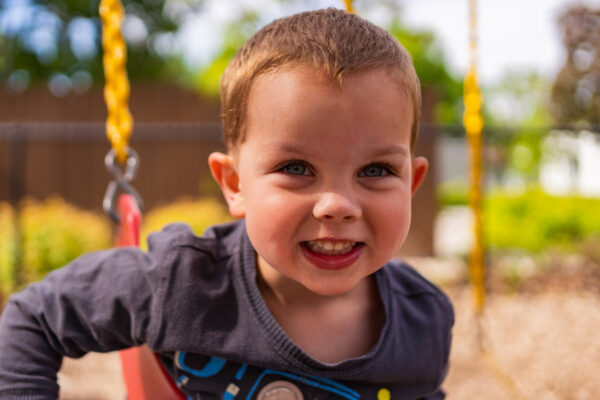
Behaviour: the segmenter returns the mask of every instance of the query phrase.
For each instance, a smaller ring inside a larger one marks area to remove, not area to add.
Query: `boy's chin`
[[[328,282],[328,279],[323,279],[318,282],[302,283],[305,289],[306,289],[313,294],[325,297],[330,297],[343,296],[349,294],[362,285],[360,284],[366,283],[369,278],[366,277],[356,281],[355,280],[342,282]]]
[[[303,274],[287,274],[273,267],[265,261],[262,257],[258,256],[257,261],[258,273],[262,281],[275,293],[286,293],[293,296],[305,296],[310,297],[316,295],[326,297],[339,296],[348,294],[364,283],[368,282],[369,277],[363,277],[339,271],[328,271],[320,270],[320,273],[306,272]]]

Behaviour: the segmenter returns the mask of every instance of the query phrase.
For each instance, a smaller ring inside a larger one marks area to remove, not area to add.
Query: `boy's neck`
[[[279,276],[273,277],[266,277],[259,268],[257,272],[257,281],[259,290],[264,298],[267,297],[270,301],[278,303],[281,307],[291,307],[298,308],[317,307],[341,301],[361,301],[369,297],[370,287],[370,278],[365,278],[349,291],[335,295],[323,295],[312,292],[296,281]],[[375,288],[376,293],[378,288]]]
[[[280,278],[275,282],[269,281],[269,277],[259,270],[257,274],[257,285],[270,312],[291,340],[310,356],[322,362],[334,363],[361,356],[367,353],[378,342],[385,320],[385,314],[378,291],[378,287],[374,276],[367,277],[361,281],[351,290],[342,294],[333,296],[324,296],[311,292],[298,283],[290,279]]]

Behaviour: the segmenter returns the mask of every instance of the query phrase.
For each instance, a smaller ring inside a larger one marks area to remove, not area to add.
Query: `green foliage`
[[[224,31],[224,37],[222,46],[219,52],[210,63],[198,72],[195,76],[195,86],[203,93],[210,96],[218,97],[220,92],[220,80],[222,75],[230,61],[238,51],[257,29],[259,21],[259,14],[255,11],[246,10],[236,20],[228,24]]]
[[[18,253],[16,213],[8,203],[0,203],[0,299],[19,289],[19,283],[26,283],[42,279],[49,272],[63,266],[82,254],[110,247],[112,243],[112,225],[105,217],[92,212],[81,210],[57,198],[51,198],[43,202],[35,201],[30,199],[23,201],[20,207],[19,229],[22,236],[22,257]],[[225,206],[217,200],[208,197],[196,201],[190,200],[182,200],[154,210],[145,216],[141,234],[143,246],[149,233],[162,229],[166,224],[174,222],[187,222],[196,234],[200,234],[211,225],[231,220]],[[18,257],[22,258],[22,271],[15,269]]]
[[[575,196],[569,196],[559,197],[550,195],[537,188],[533,188],[518,194],[512,194],[498,191],[487,196],[484,203],[484,228],[487,245],[493,249],[519,249],[534,252],[539,252],[543,250],[574,251],[583,243],[592,239],[600,237],[600,199]]]
[[[398,39],[411,55],[422,86],[433,90],[438,97],[438,102],[435,112],[435,122],[447,124],[460,124],[462,120],[463,107],[462,100],[462,82],[451,75],[448,65],[441,47],[432,32],[409,29],[397,22],[387,29]]]
[[[423,87],[432,89],[438,97],[435,113],[436,122],[443,123],[460,123],[462,116],[462,83],[453,77],[449,71],[445,57],[440,46],[432,32],[409,30],[397,21],[388,29],[406,48],[412,56],[418,76]],[[220,78],[226,67],[237,51],[256,31],[262,21],[258,10],[245,10],[231,22],[226,27],[221,49],[209,64],[196,74],[196,87],[205,94],[218,96]],[[396,11],[397,5],[393,4],[386,4],[390,12]],[[285,4],[289,1],[281,1]]]
[[[30,82],[42,82],[50,80],[58,74],[76,88],[84,80],[83,90],[93,83],[99,84],[103,81],[101,32],[102,28],[98,13],[99,0],[88,1],[74,0],[30,0],[26,1],[0,2],[0,24],[3,28],[0,32],[0,79],[14,86],[14,77],[25,81],[23,89]],[[127,68],[129,78],[133,81],[154,79],[163,80],[175,80],[181,75],[182,67],[179,54],[174,53],[175,46],[168,44],[173,41],[179,24],[188,12],[201,6],[203,0],[170,0],[170,7],[166,7],[166,0],[122,0],[127,15],[123,29],[127,43]],[[27,13],[27,18],[15,18],[23,13]]]
[[[487,106],[484,110],[484,115],[488,125],[497,126],[506,126],[545,127],[552,123],[549,108],[551,84],[547,78],[532,70],[507,70],[498,82],[483,89]]]
[[[15,223],[16,213],[7,203],[0,203],[0,288],[4,296],[18,288],[19,283],[39,280],[49,272],[64,265],[84,253],[109,247],[111,243],[111,227],[107,219],[94,213],[78,209],[57,198],[51,198],[41,203],[30,199],[21,202],[19,228],[22,236],[20,246],[17,242],[17,227]],[[19,271],[16,264],[19,257],[24,268]],[[22,254],[16,254],[21,246]]]
[[[442,183],[438,186],[437,191],[438,204],[442,206],[463,206],[468,204],[468,188],[466,182],[462,181],[450,181]]]
[[[107,219],[92,212],[81,210],[69,204],[58,198],[51,198],[43,202],[28,200],[24,201],[21,207],[21,219],[20,224],[23,237],[23,256],[24,276],[28,282],[41,279],[49,272],[66,264],[84,253],[109,247],[111,243],[111,227]]]
[[[219,201],[211,197],[205,197],[198,200],[181,200],[162,207],[156,208],[143,217],[143,224],[140,237],[140,244],[143,249],[147,249],[147,237],[150,233],[161,230],[166,224],[177,222],[184,222],[190,225],[195,234],[201,235],[209,226],[232,220],[228,212],[226,207]]]
[[[523,182],[536,182],[542,153],[542,143],[546,136],[550,118],[548,107],[550,84],[548,80],[534,71],[518,71],[507,71],[498,83],[483,90],[486,101],[484,112],[487,127],[485,130],[486,142],[494,147],[494,160],[487,160],[496,167],[502,174],[508,172],[521,178]]]
[[[537,181],[537,176],[542,155],[542,144],[544,136],[536,132],[524,130],[515,135],[510,145],[509,168],[527,180],[525,181]]]
[[[14,211],[9,204],[4,202],[0,204],[0,296],[9,294],[15,290],[18,279],[16,275],[15,263],[18,256],[17,252],[15,217]]]

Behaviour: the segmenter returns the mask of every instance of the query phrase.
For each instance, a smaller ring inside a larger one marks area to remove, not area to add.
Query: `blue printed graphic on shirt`
[[[319,399],[342,400],[358,400],[363,398],[359,392],[353,388],[330,379],[262,368],[236,363],[215,357],[205,356],[183,352],[176,352],[173,359],[178,375],[176,381],[179,389],[192,399],[258,400],[274,398],[275,394],[284,396],[278,398],[305,400]],[[385,400],[389,398],[387,388],[371,388],[378,394],[369,398]]]

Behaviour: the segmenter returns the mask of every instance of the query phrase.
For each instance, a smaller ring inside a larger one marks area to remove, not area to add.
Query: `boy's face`
[[[297,282],[315,294],[334,295],[348,292],[366,277],[380,268],[398,252],[408,233],[411,216],[411,197],[425,176],[427,161],[423,158],[412,158],[410,141],[413,110],[407,97],[383,70],[374,70],[345,77],[342,88],[334,87],[310,67],[300,65],[257,77],[250,94],[247,113],[246,138],[230,155],[213,153],[209,159],[213,174],[222,187],[231,212],[235,217],[245,217],[249,237],[258,254],[259,269],[268,284],[284,287],[298,287]]]

